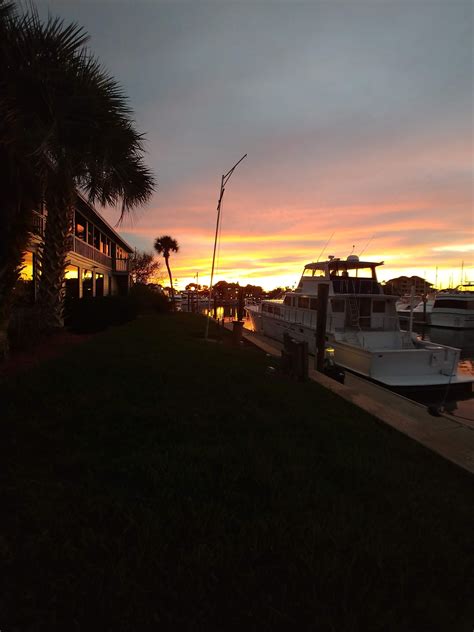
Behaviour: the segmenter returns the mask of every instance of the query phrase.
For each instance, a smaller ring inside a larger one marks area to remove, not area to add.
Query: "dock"
[[[438,418],[430,414],[427,407],[346,371],[345,383],[342,384],[311,368],[307,371],[309,379],[317,383],[369,413],[382,422],[401,432],[442,457],[474,475],[474,422],[467,419],[460,419],[443,412]],[[280,358],[283,344],[260,334],[243,329],[243,338],[269,355]],[[226,323],[226,328],[232,328],[231,323]]]

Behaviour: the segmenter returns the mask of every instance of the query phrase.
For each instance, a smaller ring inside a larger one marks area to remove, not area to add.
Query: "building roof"
[[[421,277],[415,275],[410,277],[402,275],[402,276],[391,279],[386,282],[387,283],[394,283],[404,281],[418,281],[431,286],[432,284]]]
[[[78,192],[77,195],[77,208],[84,216],[97,224],[98,226],[108,237],[113,239],[122,248],[129,253],[133,252],[134,248],[131,247],[94,207],[83,195]]]

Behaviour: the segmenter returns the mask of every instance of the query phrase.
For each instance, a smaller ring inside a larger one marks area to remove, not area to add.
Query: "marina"
[[[472,391],[473,376],[459,370],[460,349],[437,343],[413,332],[401,329],[395,306],[397,297],[385,294],[377,280],[376,269],[383,262],[360,261],[357,256],[352,255],[344,260],[330,256],[327,261],[307,264],[295,291],[286,293],[282,299],[273,301],[265,300],[258,305],[248,305],[246,309],[253,331],[281,341],[285,332],[290,334],[294,339],[307,342],[310,353],[316,353],[316,339],[315,334],[319,317],[326,320],[326,353],[334,364],[390,388],[412,390],[444,388],[448,386],[464,395]],[[326,306],[319,300],[323,286],[327,291]]]

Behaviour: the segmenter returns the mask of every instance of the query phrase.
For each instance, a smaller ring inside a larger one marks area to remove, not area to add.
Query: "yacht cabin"
[[[385,295],[377,279],[376,270],[384,262],[374,262],[360,261],[357,256],[353,255],[344,260],[333,257],[324,262],[310,263],[306,265],[296,290],[288,293],[280,301],[263,301],[262,312],[280,318],[311,327],[315,326],[318,307],[318,285],[329,284],[329,299],[327,317],[327,327],[328,331],[355,330],[390,331],[399,330],[399,325],[395,304],[397,296]]]

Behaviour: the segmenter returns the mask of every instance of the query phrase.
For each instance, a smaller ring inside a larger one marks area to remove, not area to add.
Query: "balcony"
[[[130,267],[130,260],[127,258],[113,258],[101,252],[92,246],[75,236],[72,236],[71,250],[76,253],[101,265],[112,270],[116,274],[125,275],[129,273]]]
[[[93,247],[75,236],[72,236],[72,250],[80,255],[96,262],[107,268],[112,268],[112,258]]]

